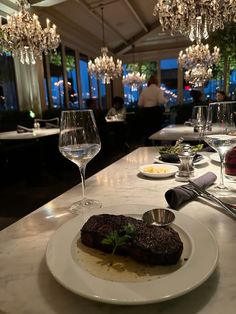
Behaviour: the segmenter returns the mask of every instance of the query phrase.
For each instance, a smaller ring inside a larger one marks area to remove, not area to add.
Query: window
[[[100,81],[99,80],[100,92],[101,101],[100,105],[101,109],[104,109],[105,110],[107,106],[105,105],[107,105],[106,102],[106,84],[104,84]]]
[[[65,108],[65,102],[64,95],[65,91],[64,90],[64,85],[63,72],[62,61],[61,48],[58,48],[56,53],[51,53],[49,56],[49,60],[51,80],[52,97],[53,107],[56,108]]]
[[[88,61],[86,56],[82,55],[80,55],[80,75],[81,81],[82,97],[83,105],[82,103],[81,108],[86,108],[86,102],[90,97],[89,85],[88,68]]]
[[[166,96],[167,96],[169,100],[168,104],[171,105],[176,103],[177,95],[177,90],[178,70],[178,66],[177,59],[163,59],[165,60],[160,60],[161,76],[161,84],[162,88],[164,88]]]
[[[18,109],[18,105],[16,87],[15,77],[14,66],[13,60],[10,54],[4,53],[0,56],[0,110],[16,110]]]
[[[43,56],[43,60],[44,72],[43,87],[44,85],[45,102],[45,104],[47,108],[48,110],[50,106],[49,101],[48,83],[47,68],[46,64],[47,60],[46,62],[46,58],[47,57]]]
[[[93,76],[90,78],[91,82],[91,94],[92,98],[98,98],[98,89],[97,78],[94,76]]]
[[[69,108],[79,108],[79,98],[77,85],[76,64],[75,51],[71,49],[66,47],[65,50],[66,71],[67,73],[68,92],[69,104]]]

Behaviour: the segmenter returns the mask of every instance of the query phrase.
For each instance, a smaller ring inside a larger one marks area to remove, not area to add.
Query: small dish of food
[[[159,154],[160,155],[155,158],[157,162],[168,163],[179,164],[180,162],[178,154],[180,153],[183,148],[183,144],[177,144],[179,145],[171,146],[170,145],[159,147],[157,149]],[[194,164],[203,163],[204,159],[204,156],[198,153],[202,148],[204,146],[201,144],[197,144],[199,145],[193,146],[191,148],[191,152],[194,154],[193,161]]]
[[[173,165],[153,164],[147,164],[140,167],[139,170],[142,174],[148,177],[157,178],[163,178],[172,176],[178,171],[178,167]]]

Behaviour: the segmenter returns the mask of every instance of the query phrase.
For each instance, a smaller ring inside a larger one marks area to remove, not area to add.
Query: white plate
[[[220,163],[220,158],[218,153],[214,153],[209,156],[210,160],[215,162]]]
[[[172,176],[178,171],[178,167],[173,165],[165,165],[151,164],[147,164],[140,167],[139,170],[142,174],[148,177],[157,178],[163,178]],[[161,170],[164,168],[166,172],[164,173],[155,173],[146,171],[146,168],[151,168],[149,167],[157,169],[157,172],[159,168]]]
[[[169,164],[174,165],[178,165],[181,163],[171,163],[165,162],[160,159],[161,157],[162,156],[158,155],[154,157],[154,161],[162,164]],[[196,162],[194,162],[194,165],[202,165],[208,162],[209,161],[208,157],[204,156],[202,156],[204,157],[200,160]]]
[[[46,259],[49,269],[56,280],[66,288],[75,293],[83,297],[96,301],[115,304],[144,304],[165,301],[180,296],[189,292],[203,283],[213,272],[216,266],[218,258],[218,248],[215,239],[209,230],[197,221],[180,212],[174,211],[176,218],[173,227],[177,229],[184,244],[184,250],[187,250],[188,260],[183,263],[178,269],[162,276],[151,276],[149,280],[138,282],[125,282],[105,280],[98,277],[101,274],[93,275],[83,267],[79,263],[82,252],[76,246],[77,239],[80,237],[80,230],[83,224],[81,217],[77,216],[61,226],[54,234],[49,241],[46,252]],[[96,213],[111,213],[115,214],[122,213],[140,213],[132,216],[141,218],[141,213],[156,207],[148,205],[119,205],[114,207],[103,208],[103,211]],[[74,255],[76,250],[78,250],[76,262]],[[181,261],[186,256],[181,255]]]

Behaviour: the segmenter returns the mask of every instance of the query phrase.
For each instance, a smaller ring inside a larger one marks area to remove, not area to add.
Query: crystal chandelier
[[[191,0],[158,0],[153,12],[154,16],[158,16],[162,27],[163,31],[170,29],[172,34],[177,31],[184,35],[189,37],[192,41],[199,37],[199,33],[205,40],[209,37],[209,32],[214,32],[215,30],[224,28],[224,23],[236,21],[236,0],[197,0],[199,1]]]
[[[7,17],[7,24],[1,26],[2,38],[0,38],[0,43],[5,51],[11,51],[13,57],[19,57],[21,64],[35,64],[37,58],[42,59],[42,54],[48,55],[49,51],[57,48],[60,42],[60,36],[56,32],[56,27],[54,24],[51,28],[49,19],[47,19],[47,27],[43,29],[42,28],[37,15],[33,14],[32,17],[28,11],[30,5],[27,0],[18,0],[19,12]]]
[[[122,81],[123,85],[129,85],[130,87],[137,88],[143,84],[146,80],[146,75],[144,74],[140,74],[140,72],[130,72],[132,73],[128,73],[124,76]]]
[[[204,44],[200,42],[196,45],[193,45],[187,48],[186,49],[184,54],[183,51],[180,51],[178,59],[179,65],[186,70],[185,74],[185,78],[189,83],[195,87],[199,87],[203,86],[205,82],[209,80],[212,76],[212,67],[219,62],[220,58],[219,48],[215,47],[213,53],[210,52],[208,44],[204,45]]]
[[[88,63],[88,71],[90,76],[92,77],[96,77],[100,80],[101,80],[103,84],[110,84],[111,80],[112,79],[118,77],[122,75],[122,61],[118,59],[117,58],[116,64],[114,61],[112,55],[110,58],[107,54],[109,49],[105,46],[104,33],[104,22],[103,11],[103,7],[101,8],[102,16],[102,22],[103,42],[103,46],[101,49],[101,56],[95,58],[94,63],[93,63],[91,59]]]
[[[131,87],[132,88],[136,89],[140,87],[141,85],[145,83],[146,79],[146,75],[144,74],[139,74],[141,73],[137,71],[133,71],[133,72],[128,73],[125,75],[123,77],[122,81],[123,85],[127,85]],[[135,47],[133,44],[133,64],[135,64]]]

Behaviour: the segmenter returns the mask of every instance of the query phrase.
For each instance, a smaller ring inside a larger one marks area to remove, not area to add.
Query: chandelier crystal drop
[[[193,45],[185,49],[185,53],[182,51],[180,51],[178,59],[179,64],[185,71],[185,78],[189,83],[195,87],[200,87],[204,85],[206,81],[208,81],[212,76],[212,67],[218,63],[220,59],[220,52],[219,48],[215,47],[213,53],[210,52],[208,44],[205,45],[201,42],[196,45]]]
[[[171,35],[175,32],[179,32],[184,35],[189,37],[193,41],[199,37],[206,39],[209,37],[209,33],[224,28],[224,23],[232,22],[236,21],[236,0],[197,0],[199,1],[191,0],[158,0],[158,1],[154,8],[153,15],[158,16],[163,30],[171,30]]]
[[[107,55],[108,51],[108,47],[103,47],[102,46],[101,51],[102,56],[98,57],[95,58],[94,63],[90,60],[88,63],[88,71],[90,76],[92,77],[94,76],[101,80],[103,84],[110,84],[111,80],[112,79],[118,77],[122,75],[122,61],[118,59],[117,58],[116,64],[114,61],[112,56],[110,57]]]
[[[33,14],[32,17],[29,12],[30,5],[27,0],[18,0],[19,12],[7,17],[7,24],[3,25],[0,25],[2,34],[2,38],[0,38],[0,43],[5,51],[11,51],[13,57],[19,57],[21,64],[35,64],[37,58],[42,59],[42,54],[47,55],[51,50],[55,50],[58,46],[60,42],[60,35],[57,34],[56,30],[56,26],[54,23],[51,28],[49,19],[47,19],[47,27],[43,29],[42,28],[37,15]]]
[[[127,73],[127,74],[123,76],[123,80],[122,81],[123,85],[129,85],[130,87],[137,88],[141,86],[141,85],[145,83],[146,79],[146,75],[144,74],[140,74],[140,72],[130,72],[132,73]]]
[[[104,24],[103,7],[101,7],[102,28],[103,46],[101,49],[101,56],[95,58],[94,62],[91,61],[93,60],[89,60],[88,65],[88,70],[90,77],[96,77],[104,84],[110,84],[112,78],[113,79],[121,76],[123,71],[122,68],[122,61],[118,59],[115,63],[112,56],[110,57],[106,54],[108,54],[108,49],[105,44],[104,28]]]

